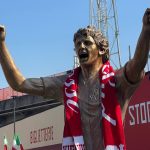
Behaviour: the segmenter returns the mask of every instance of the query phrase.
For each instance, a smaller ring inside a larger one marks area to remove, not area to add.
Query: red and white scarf
[[[122,121],[121,116],[121,111],[120,106],[118,102],[116,94],[115,81],[113,68],[110,66],[109,61],[102,66],[102,67],[99,72],[99,75],[101,87],[101,94],[102,116],[102,130],[104,142],[105,150],[126,150],[124,133]],[[66,117],[64,130],[63,141],[62,150],[85,150],[84,142],[81,125],[80,111],[78,103],[78,99],[77,95],[78,91],[78,78],[80,70],[80,68],[75,68],[77,69],[74,69],[72,74],[68,77],[64,85],[64,101],[65,111]]]

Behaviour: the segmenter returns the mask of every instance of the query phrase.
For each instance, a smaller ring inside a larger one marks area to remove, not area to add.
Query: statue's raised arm
[[[41,95],[42,93],[42,88],[41,90],[40,85],[38,88],[34,87],[32,87],[32,84],[30,84],[21,73],[17,67],[16,66],[7,48],[5,41],[6,31],[5,33],[5,28],[4,26],[0,26],[0,61],[3,71],[8,82],[11,87],[15,90],[22,92],[32,92],[36,94]]]
[[[126,73],[127,79],[132,83],[136,83],[139,79],[140,81],[141,76],[143,76],[143,71],[148,59],[148,56],[150,48],[150,8],[147,8],[144,14],[143,19],[143,24],[141,33],[138,40],[135,53],[133,59],[130,61],[128,63],[126,67]]]
[[[6,34],[5,29],[5,27],[0,25],[0,62],[4,73],[8,83],[14,90],[18,91],[35,95],[43,96],[51,98],[61,97],[62,95],[62,87],[63,85],[61,81],[64,81],[64,78],[62,79],[57,78],[55,79],[49,77],[39,78],[28,78],[26,79],[21,73],[15,64],[10,54],[6,45],[5,38]],[[57,95],[56,93],[57,91]]]

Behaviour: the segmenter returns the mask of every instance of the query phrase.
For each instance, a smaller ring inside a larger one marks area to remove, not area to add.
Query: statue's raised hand
[[[5,27],[1,25],[0,26],[0,42],[5,40],[5,35],[6,35],[5,31]]]
[[[146,34],[150,34],[150,8],[147,8],[143,17],[143,29],[148,33]]]

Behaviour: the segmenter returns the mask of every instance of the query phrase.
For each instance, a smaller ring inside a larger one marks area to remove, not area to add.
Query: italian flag
[[[23,145],[22,145],[18,136],[14,136],[13,143],[12,150],[24,150]]]
[[[24,150],[23,146],[20,141],[19,136],[17,136],[16,139],[16,144],[21,148],[18,150]]]
[[[13,140],[12,150],[17,150],[16,138],[15,134]]]
[[[8,150],[8,142],[5,136],[4,137],[4,150]]]

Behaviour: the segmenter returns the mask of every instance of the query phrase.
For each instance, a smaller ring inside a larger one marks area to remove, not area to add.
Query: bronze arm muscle
[[[146,65],[148,58],[149,51],[150,47],[150,8],[147,8],[143,17],[143,25],[141,33],[138,40],[135,53],[133,59],[127,63],[126,67],[126,71],[125,71],[127,79],[132,83],[135,83],[139,81],[143,75],[145,65]]]

